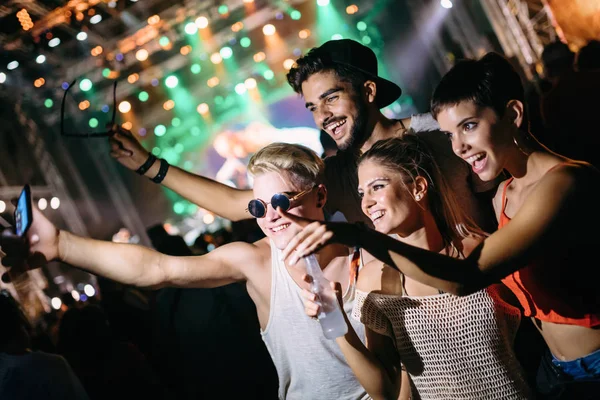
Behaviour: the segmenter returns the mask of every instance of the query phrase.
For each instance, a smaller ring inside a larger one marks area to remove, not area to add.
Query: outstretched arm
[[[170,166],[162,184],[193,203],[222,217],[235,221],[246,219],[251,216],[245,212],[248,203],[252,198],[252,191],[233,188],[211,179],[190,173],[175,166]],[[135,171],[147,161],[149,154],[133,136],[131,132],[118,127],[116,133],[110,138],[111,150],[111,156],[128,169]],[[155,161],[151,167],[145,172],[144,176],[151,178],[155,177],[159,171],[160,161]]]
[[[16,267],[20,270],[42,266],[46,261],[59,260],[93,273],[122,283],[144,287],[176,286],[181,287],[215,287],[247,279],[240,266],[252,265],[259,260],[261,253],[257,251],[254,245],[245,243],[233,243],[223,246],[204,256],[192,257],[178,257],[168,256],[140,245],[122,244],[80,237],[65,231],[60,231],[34,207],[32,224],[27,234],[26,244],[19,238],[3,236],[1,245],[8,255],[3,260],[3,264]]]
[[[329,242],[338,242],[351,246],[361,246],[374,256],[388,265],[401,271],[408,276],[424,284],[458,295],[466,295],[489,285],[526,266],[542,252],[552,251],[553,243],[576,221],[583,217],[579,204],[590,204],[591,192],[583,193],[578,188],[596,187],[598,179],[594,172],[577,167],[563,167],[549,174],[540,181],[510,223],[487,238],[464,260],[457,259],[412,246],[375,231],[350,224],[325,224],[314,222],[309,224],[295,216],[285,216],[305,227],[289,244],[283,255],[290,258],[290,263]],[[588,179],[593,172],[595,178]]]

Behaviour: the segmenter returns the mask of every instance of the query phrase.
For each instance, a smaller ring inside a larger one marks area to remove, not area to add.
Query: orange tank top
[[[597,309],[598,295],[582,289],[575,274],[570,273],[567,262],[568,254],[564,257],[542,258],[502,279],[503,283],[514,293],[524,310],[524,316],[533,317],[542,321],[561,324],[566,324],[587,327],[600,326],[600,315]],[[507,224],[512,220],[505,214],[506,200],[506,190],[514,178],[510,178],[504,185],[502,196],[502,203],[499,222],[499,229]],[[593,299],[588,298],[591,294]],[[580,275],[578,279],[582,279]]]

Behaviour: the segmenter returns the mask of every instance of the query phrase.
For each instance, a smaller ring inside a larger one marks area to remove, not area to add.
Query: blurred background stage
[[[151,245],[145,229],[161,223],[169,233],[183,236],[190,246],[199,235],[229,228],[230,223],[194,206],[173,193],[121,167],[109,157],[106,138],[67,138],[60,135],[62,97],[70,82],[77,80],[65,103],[64,130],[83,134],[102,131],[116,107],[116,121],[134,133],[148,150],[182,168],[240,188],[252,185],[244,168],[249,157],[255,150],[272,141],[300,142],[323,154],[323,141],[301,99],[288,86],[285,76],[295,59],[328,39],[353,38],[372,48],[379,58],[381,74],[401,85],[404,95],[383,111],[390,117],[403,117],[428,110],[429,96],[442,75],[460,58],[480,56],[492,50],[506,54],[527,80],[544,74],[540,59],[543,46],[559,38],[575,50],[591,39],[600,39],[600,2],[585,0],[483,0],[479,1],[423,0],[282,0],[278,1],[256,0],[6,0],[0,6],[0,212],[4,225],[12,223],[10,199],[17,196],[24,182],[32,185],[34,202],[60,227],[95,238]],[[97,281],[88,274],[55,263],[36,278],[46,300],[67,292],[77,297],[94,295]],[[111,90],[116,81],[116,105]]]

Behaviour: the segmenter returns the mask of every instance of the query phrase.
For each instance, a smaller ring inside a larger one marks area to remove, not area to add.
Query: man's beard
[[[365,103],[358,95],[355,99],[356,111],[353,120],[353,125],[349,137],[345,142],[337,144],[338,148],[343,151],[359,148],[365,141],[369,135],[367,133],[367,107]]]

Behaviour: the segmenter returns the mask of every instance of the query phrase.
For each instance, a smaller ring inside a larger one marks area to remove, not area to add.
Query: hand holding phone
[[[31,194],[30,187],[27,183],[23,189],[18,199],[16,208],[14,213],[15,227],[15,234],[21,237],[25,236],[27,232],[31,226],[33,220],[32,211]]]

